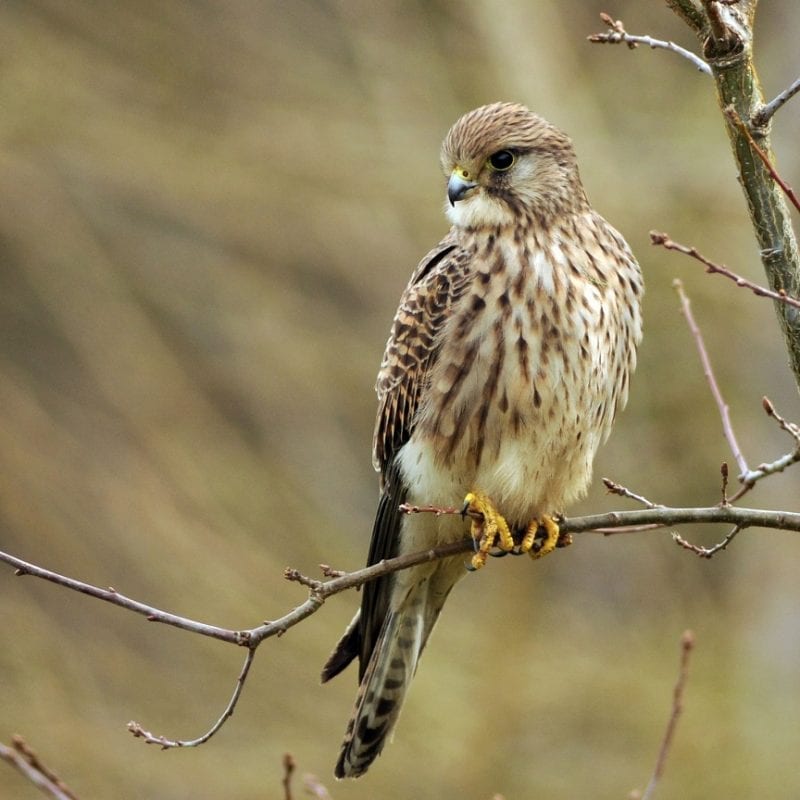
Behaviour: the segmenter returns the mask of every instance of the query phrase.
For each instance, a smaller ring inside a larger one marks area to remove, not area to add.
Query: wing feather
[[[413,432],[415,415],[425,393],[430,367],[434,363],[443,329],[453,305],[462,295],[469,283],[471,254],[459,247],[456,235],[452,231],[419,264],[403,294],[393,324],[377,380],[378,410],[374,438],[374,464],[381,474],[381,495],[373,528],[367,562],[368,566],[398,555],[403,514],[398,507],[405,501],[407,492],[396,456]],[[323,669],[322,680],[326,681],[343,670],[355,657],[360,658],[359,679],[363,679],[388,614],[394,576],[385,576],[363,586],[361,607]]]
[[[429,370],[438,350],[441,333],[453,305],[462,295],[468,284],[470,254],[459,247],[455,233],[451,232],[421,260],[403,294],[392,327],[377,380],[378,408],[373,445],[373,463],[384,479],[395,453],[408,441],[413,431],[415,415],[427,384]]]

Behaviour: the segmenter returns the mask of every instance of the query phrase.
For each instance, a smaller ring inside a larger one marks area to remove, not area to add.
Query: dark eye
[[[506,171],[512,166],[515,160],[514,154],[508,150],[502,150],[495,153],[489,157],[489,163],[491,167],[498,171]]]

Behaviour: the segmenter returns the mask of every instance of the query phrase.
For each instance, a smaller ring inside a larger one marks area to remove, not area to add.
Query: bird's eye
[[[501,150],[491,155],[488,160],[491,167],[497,171],[507,171],[515,163],[515,155],[509,150]]]

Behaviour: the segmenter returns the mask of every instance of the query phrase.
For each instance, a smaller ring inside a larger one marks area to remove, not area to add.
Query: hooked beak
[[[447,189],[447,196],[452,207],[457,202],[462,200],[469,191],[477,186],[477,183],[466,179],[459,174],[458,170],[454,170],[449,179]]]

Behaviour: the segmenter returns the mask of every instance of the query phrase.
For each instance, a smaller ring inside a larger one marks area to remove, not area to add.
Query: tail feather
[[[416,669],[420,653],[431,629],[430,610],[426,614],[423,591],[411,602],[407,599],[400,609],[387,615],[360,686],[352,716],[349,722],[335,772],[336,778],[357,777],[365,772],[381,751],[398,718],[409,685]]]
[[[325,683],[340,673],[359,655],[361,648],[361,627],[360,623],[361,613],[360,608],[353,618],[322,669],[320,682]]]

